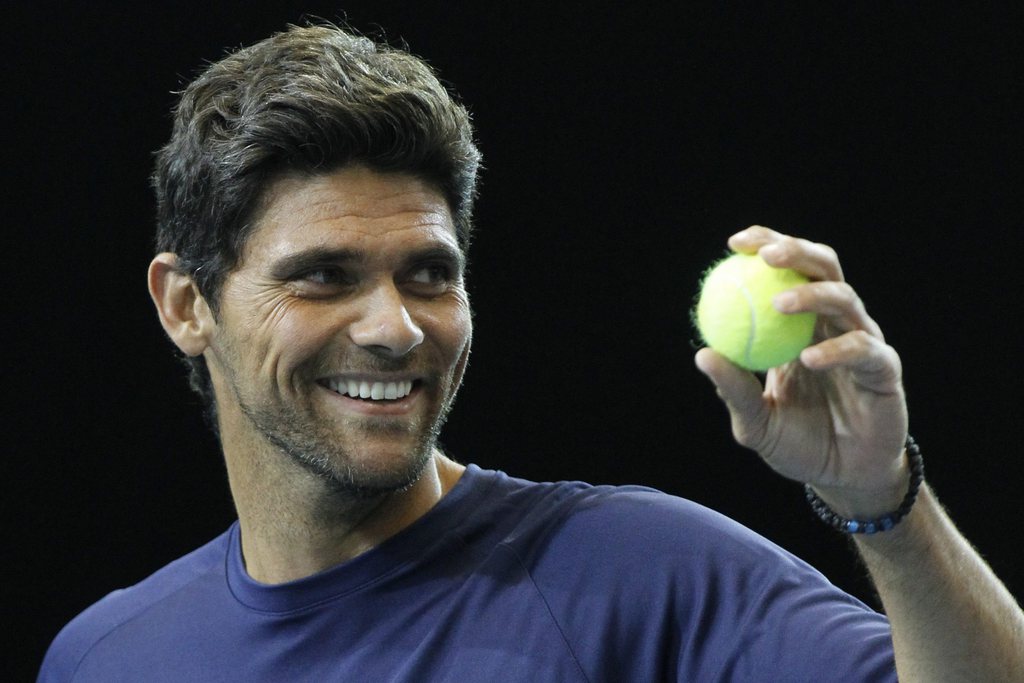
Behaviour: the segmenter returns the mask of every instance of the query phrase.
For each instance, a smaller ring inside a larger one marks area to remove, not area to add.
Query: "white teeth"
[[[356,398],[375,400],[394,400],[403,398],[411,393],[413,382],[410,380],[394,382],[377,382],[346,380],[333,380],[329,382],[330,388],[341,394]]]

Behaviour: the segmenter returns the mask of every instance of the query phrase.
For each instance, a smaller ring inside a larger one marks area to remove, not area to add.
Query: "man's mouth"
[[[331,378],[327,378],[319,382],[325,387],[341,395],[364,400],[399,400],[409,395],[418,382],[414,380],[382,381],[374,381]]]

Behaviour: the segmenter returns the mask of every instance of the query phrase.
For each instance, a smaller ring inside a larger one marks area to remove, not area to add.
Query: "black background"
[[[473,112],[486,162],[471,269],[477,331],[469,376],[442,441],[454,457],[529,478],[646,484],[702,502],[741,521],[812,562],[839,585],[867,600],[874,598],[845,542],[809,516],[798,484],[780,480],[731,440],[725,413],[691,360],[694,343],[687,312],[703,268],[724,252],[727,235],[754,222],[829,243],[839,250],[846,273],[904,360],[913,431],[924,448],[930,481],[965,532],[1018,597],[1024,595],[1024,569],[1016,559],[1020,509],[1020,325],[1022,12],[1020,3],[920,9],[889,3],[807,3],[802,8],[756,3],[627,3],[610,10],[591,3],[187,2],[157,5],[118,3],[44,4],[9,14],[5,82],[5,339],[4,610],[13,680],[33,676],[47,644],[63,623],[108,591],[135,581],[222,531],[234,519],[220,456],[153,313],[143,281],[152,241],[151,154],[167,138],[172,95],[206,62],[300,20],[305,12],[407,43],[456,87]]]

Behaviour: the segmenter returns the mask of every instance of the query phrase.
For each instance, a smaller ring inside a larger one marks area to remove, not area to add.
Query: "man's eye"
[[[441,264],[427,264],[414,270],[410,279],[411,281],[419,284],[438,285],[447,283],[452,279],[451,270],[448,266]]]
[[[324,267],[307,271],[299,275],[296,279],[300,281],[317,285],[340,285],[349,284],[351,279],[346,272],[339,268],[331,267]]]
[[[355,282],[353,275],[345,269],[333,266],[323,266],[309,269],[296,274],[289,279],[297,294],[304,296],[320,297],[325,296],[335,296],[348,290]]]

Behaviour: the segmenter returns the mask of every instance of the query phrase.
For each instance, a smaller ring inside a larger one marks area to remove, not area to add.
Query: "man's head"
[[[414,175],[436,188],[448,203],[460,248],[465,250],[469,242],[480,155],[473,142],[468,113],[447,92],[427,65],[415,57],[330,26],[296,27],[238,51],[210,66],[184,90],[174,116],[172,139],[159,151],[152,181],[158,201],[157,251],[176,253],[178,270],[189,275],[215,316],[225,278],[237,263],[268,189],[282,176],[319,176],[355,163],[376,171]],[[212,409],[214,400],[209,374],[202,356],[186,356],[192,371],[191,383]]]
[[[234,494],[251,499],[288,491],[308,502],[310,491],[300,482],[316,482],[316,490],[370,497],[406,489],[416,483],[435,452],[436,439],[462,379],[471,346],[472,320],[464,279],[464,257],[446,198],[431,183],[410,174],[377,171],[352,163],[325,175],[288,174],[271,184],[237,263],[221,284],[218,316],[214,316],[188,276],[177,269],[174,254],[157,254],[150,267],[150,287],[166,331],[188,356],[203,355],[217,399],[217,419]]]

